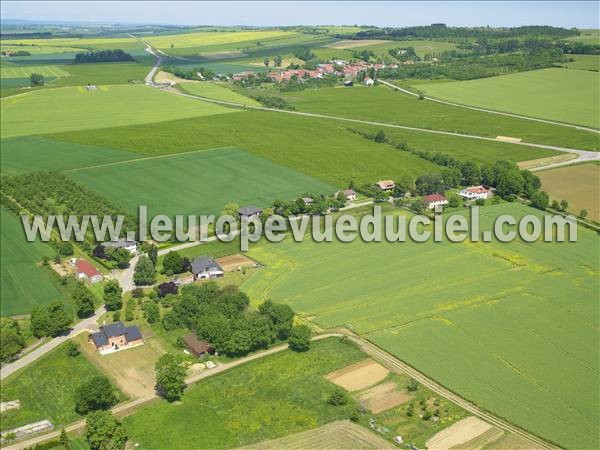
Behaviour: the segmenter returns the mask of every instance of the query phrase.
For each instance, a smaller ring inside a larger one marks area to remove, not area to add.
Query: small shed
[[[198,357],[205,357],[207,354],[212,355],[215,353],[215,349],[213,348],[211,344],[204,340],[200,340],[194,333],[190,333],[184,336],[183,340],[189,352]]]

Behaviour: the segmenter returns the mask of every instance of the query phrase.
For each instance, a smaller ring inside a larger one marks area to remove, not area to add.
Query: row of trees
[[[7,317],[2,317],[0,320],[0,361],[2,363],[11,361],[16,358],[25,345],[25,339],[18,321]]]
[[[131,61],[135,60],[130,54],[120,49],[109,49],[105,50],[96,50],[87,52],[79,53],[75,55],[75,63],[86,63],[109,62]]]

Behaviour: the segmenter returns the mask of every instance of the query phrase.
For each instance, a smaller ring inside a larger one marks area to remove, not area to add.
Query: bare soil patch
[[[235,271],[245,267],[254,267],[256,263],[255,261],[242,254],[237,254],[215,259],[221,266],[225,272]]]
[[[178,83],[187,82],[196,82],[193,80],[188,80],[180,78],[168,72],[160,71],[156,74],[155,79],[155,81],[159,83],[172,82]]]
[[[393,381],[372,387],[358,396],[358,400],[367,408],[376,414],[391,409],[412,399],[413,395],[404,390],[398,390],[396,385]]]
[[[389,372],[385,367],[371,359],[367,359],[357,363],[330,373],[325,377],[330,381],[339,386],[349,391],[354,391],[364,389],[374,385],[385,379]]]
[[[527,169],[527,170],[551,164],[568,161],[578,158],[578,155],[573,153],[565,153],[550,157],[536,159],[532,160],[522,161],[517,164],[520,169]]]
[[[381,44],[389,42],[385,40],[379,40],[376,39],[372,40],[342,40],[326,46],[328,47],[338,49],[342,49],[362,47],[373,45]]]
[[[431,450],[448,450],[466,443],[491,430],[493,426],[474,416],[470,416],[437,433],[426,442],[427,448]]]

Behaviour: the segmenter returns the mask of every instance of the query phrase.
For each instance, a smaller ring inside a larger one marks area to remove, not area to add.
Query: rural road
[[[333,337],[346,338],[357,344],[361,350],[393,371],[405,374],[415,379],[439,395],[449,399],[474,415],[501,429],[515,434],[533,444],[538,448],[553,449],[558,448],[533,435],[491,414],[484,411],[453,393],[408,365],[368,341],[345,330],[342,332],[334,332],[318,335],[312,338],[313,342]],[[244,364],[288,349],[288,344],[282,344],[227,363],[221,364],[213,369],[207,369],[186,379],[186,383],[190,385],[207,378]],[[157,398],[157,394],[152,393],[117,406],[111,409],[114,414],[121,417],[130,414],[139,407]],[[60,431],[53,432],[41,435],[4,447],[5,450],[23,450],[51,439],[59,437]],[[64,428],[68,433],[85,429],[85,420],[80,420]]]
[[[145,84],[152,85],[154,78],[162,63],[163,59],[162,55],[155,51],[151,45],[144,41],[140,41],[146,45],[146,51],[157,58],[155,63],[149,72],[146,76],[144,80]]]
[[[95,311],[94,315],[79,322],[72,327],[68,334],[57,337],[33,350],[17,360],[3,366],[0,370],[0,380],[4,379],[18,370],[24,367],[38,359],[59,346],[61,344],[82,332],[95,328],[100,317],[107,312],[103,305]]]
[[[600,130],[586,127],[548,120],[542,119],[510,113],[502,112],[488,109],[465,105],[431,97],[423,96],[423,99],[446,105],[483,112],[500,115],[539,122],[545,123],[592,132],[596,133],[600,133]],[[391,88],[412,96],[418,97],[419,94],[380,79],[377,79],[378,82]]]
[[[135,255],[129,262],[129,266],[128,268],[118,272],[115,276],[115,278],[119,283],[124,292],[129,292],[136,288],[136,287],[133,281],[134,270],[136,265],[139,260],[141,255]]]

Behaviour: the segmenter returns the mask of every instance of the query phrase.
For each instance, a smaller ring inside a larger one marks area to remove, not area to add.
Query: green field
[[[47,245],[40,242],[26,242],[20,218],[0,207],[1,225],[0,229],[1,257],[1,277],[0,290],[1,294],[0,309],[2,316],[15,315],[29,312],[33,307],[47,304],[62,297],[45,273],[36,265],[45,257],[51,257],[56,253]]]
[[[578,36],[574,36],[567,39],[571,41],[582,42],[586,44],[595,45],[600,45],[600,29],[584,29],[582,30],[578,30],[582,33]]]
[[[32,44],[24,45],[4,45],[5,40],[0,46],[0,52],[9,52],[26,51],[33,55],[45,54],[82,52],[82,48],[59,46],[46,45],[42,46]],[[15,57],[12,59],[19,59],[23,57]],[[10,60],[10,56],[8,59]]]
[[[240,103],[246,105],[261,106],[258,102],[246,96],[227,88],[226,85],[222,85],[214,83],[204,82],[185,82],[178,85],[181,90],[185,93],[228,102]]]
[[[82,417],[75,412],[74,393],[80,384],[101,372],[81,354],[75,357],[69,357],[65,344],[25,368],[3,380],[1,384],[1,401],[20,399],[21,403],[21,408],[17,410],[10,410],[2,414],[1,427],[3,431],[48,418],[56,428],[68,424]],[[121,400],[125,397],[120,394]]]
[[[100,128],[121,125],[157,122],[188,117],[197,117],[234,112],[234,110],[201,101],[180,97],[141,85],[129,85],[125,86],[99,86],[96,91],[89,91],[82,87],[71,87],[38,91],[18,96],[2,99],[0,107],[3,138],[26,135],[50,133],[73,130]]]
[[[324,88],[317,90],[308,89],[304,91],[273,95],[282,97],[295,106],[298,110],[379,122],[484,136],[496,138],[497,135],[518,137],[528,142],[579,148],[598,149],[600,145],[596,134],[549,124],[540,123],[461,108],[422,100],[400,92],[394,92],[386,86],[371,88],[357,86],[352,88]],[[593,97],[585,97],[585,102],[589,105]],[[440,86],[452,85],[455,83],[446,83]],[[428,91],[430,85],[421,88]]]
[[[143,81],[146,75],[150,69],[150,65],[146,65],[135,62],[115,62],[111,63],[86,63],[66,65],[62,67],[70,76],[66,78],[62,78],[51,83],[56,86],[80,86],[89,84],[100,85],[127,84],[130,80]]]
[[[178,154],[165,157],[141,159],[71,171],[67,174],[81,184],[96,191],[135,214],[139,205],[147,205],[150,214],[219,214],[227,203],[235,202],[242,206],[252,204],[268,207],[275,198],[294,199],[304,192],[333,193],[336,188],[318,180],[238,149],[228,148]],[[165,180],[159,184],[156,180]]]
[[[38,65],[32,66],[4,66],[0,70],[0,78],[28,78],[33,73],[37,73],[45,77],[51,77],[55,78],[60,77],[67,77],[71,75],[60,67],[50,65],[42,66]]]
[[[570,58],[574,60],[563,65],[571,69],[581,70],[600,71],[600,55],[570,55]]]
[[[568,448],[595,448],[598,444],[598,349],[599,337],[597,317],[598,235],[580,227],[577,243],[461,243],[364,243],[358,240],[353,243],[295,243],[287,240],[277,245],[265,243],[252,246],[248,255],[265,266],[241,286],[255,305],[265,299],[291,304],[294,309],[324,327],[344,326],[363,335],[444,385],[482,407],[526,429]],[[538,212],[524,206],[503,204],[483,208],[481,220],[482,229],[489,229],[492,218],[500,214],[519,216]]]
[[[596,72],[559,69],[545,69],[482,79],[427,85],[421,88],[429,95],[453,102],[496,110],[591,127],[600,128],[600,108],[597,101],[600,94],[600,74]]]
[[[301,431],[319,426],[331,421],[347,417],[356,407],[354,401],[343,407],[328,405],[326,401],[335,386],[322,376],[338,368],[346,366],[363,358],[364,354],[354,347],[334,339],[314,343],[312,349],[306,353],[284,352],[251,362],[200,382],[185,393],[181,404],[170,404],[161,400],[141,409],[123,420],[131,442],[139,445],[139,449],[166,450],[188,450],[194,448],[232,448]]]

